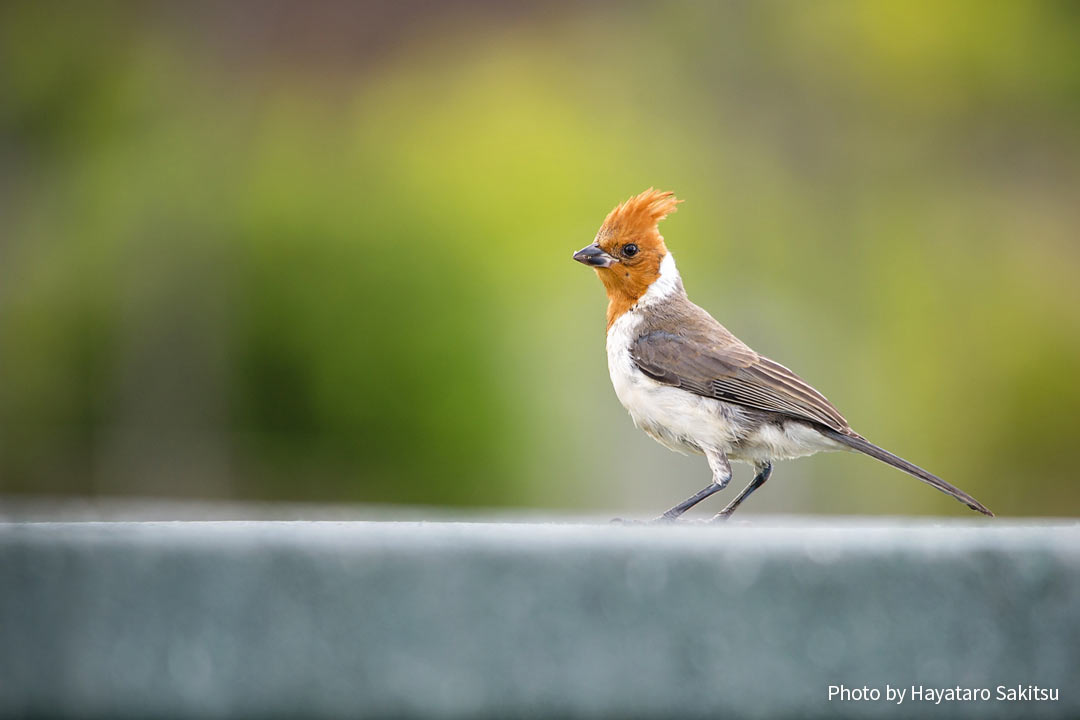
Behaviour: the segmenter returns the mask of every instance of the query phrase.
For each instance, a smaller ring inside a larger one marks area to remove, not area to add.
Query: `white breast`
[[[643,312],[656,303],[662,302],[677,290],[679,276],[672,255],[668,252],[660,265],[661,274],[635,306],[615,320],[607,334],[607,349],[609,372],[617,397],[630,414],[635,424],[668,448],[681,452],[702,452],[704,448],[728,452],[737,441],[735,409],[723,403],[659,383],[641,372],[632,361],[629,349],[639,335]]]
[[[665,300],[678,291],[679,275],[670,252],[662,261],[660,278],[653,283],[637,304],[613,323],[607,334],[607,349],[609,372],[617,397],[630,414],[635,424],[665,446],[676,451],[701,453],[706,448],[726,453],[730,459],[754,463],[805,456],[823,450],[842,449],[840,445],[803,423],[793,421],[777,425],[753,418],[745,408],[658,383],[640,371],[633,362],[630,351],[640,332],[643,314],[652,306]]]

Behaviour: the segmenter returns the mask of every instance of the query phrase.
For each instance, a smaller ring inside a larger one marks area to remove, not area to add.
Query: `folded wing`
[[[821,394],[787,368],[758,354],[727,332],[721,337],[685,337],[662,331],[653,331],[638,337],[630,349],[632,359],[641,371],[659,382],[688,390],[699,395],[820,424],[841,433],[851,431],[848,423],[834,406]]]

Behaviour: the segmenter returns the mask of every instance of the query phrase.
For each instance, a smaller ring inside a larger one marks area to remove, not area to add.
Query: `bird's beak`
[[[594,243],[574,253],[573,259],[586,265],[601,268],[607,268],[614,264],[619,262],[619,260],[601,249],[598,244]]]

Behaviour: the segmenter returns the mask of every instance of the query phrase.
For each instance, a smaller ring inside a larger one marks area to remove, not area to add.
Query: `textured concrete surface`
[[[1031,524],[975,520],[945,524],[892,520],[786,520],[709,526],[664,527],[587,524],[347,522],[0,523],[0,717],[613,717],[1045,717],[1080,716],[1080,525],[1074,522]],[[912,701],[912,685],[922,689],[987,688],[990,701]],[[1000,687],[1054,689],[1059,700],[998,701]],[[881,692],[881,700],[829,699],[829,686]],[[887,687],[905,690],[903,705],[886,699]]]

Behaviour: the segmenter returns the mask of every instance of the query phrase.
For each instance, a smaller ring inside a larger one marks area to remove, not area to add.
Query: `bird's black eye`
[[[638,248],[635,244],[631,243],[626,245],[622,248],[622,254],[626,257],[632,257],[638,253]]]

